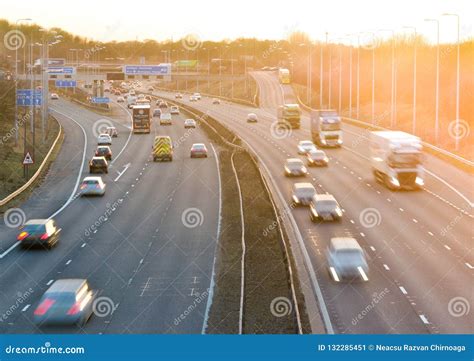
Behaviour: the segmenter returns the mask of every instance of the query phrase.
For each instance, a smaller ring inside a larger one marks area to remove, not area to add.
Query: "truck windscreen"
[[[388,159],[389,166],[393,168],[410,168],[415,167],[418,165],[422,163],[422,155],[418,153],[405,153],[407,154],[394,153],[389,156]]]

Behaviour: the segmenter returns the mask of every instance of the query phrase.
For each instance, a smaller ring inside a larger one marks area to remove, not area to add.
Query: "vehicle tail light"
[[[17,238],[20,242],[21,241],[27,237],[28,236],[28,232],[23,231],[23,232],[20,233]]]
[[[52,299],[47,298],[38,306],[34,312],[34,315],[38,315],[40,316],[45,314],[56,301]]]
[[[81,189],[82,190],[86,188],[86,184],[81,184],[80,190]]]
[[[81,306],[79,302],[75,302],[73,306],[68,310],[67,315],[74,315],[80,312],[81,310]]]
[[[99,189],[101,188],[99,184],[96,184],[96,188]]]
[[[41,235],[40,239],[43,240],[47,240],[49,236],[47,235],[49,234],[45,233]]]

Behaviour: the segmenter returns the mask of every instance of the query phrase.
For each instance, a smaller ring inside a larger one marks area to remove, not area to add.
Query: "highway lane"
[[[420,332],[420,328],[432,332],[471,332],[472,326],[470,317],[453,317],[448,310],[449,302],[456,297],[462,297],[467,300],[472,300],[472,289],[465,286],[472,284],[472,273],[465,263],[472,264],[470,221],[468,216],[461,218],[447,235],[440,237],[441,227],[460,214],[457,209],[424,192],[412,193],[393,193],[374,183],[371,177],[370,168],[365,160],[356,154],[342,150],[328,150],[332,163],[328,170],[311,170],[316,185],[333,193],[341,202],[346,209],[346,216],[350,217],[352,226],[349,230],[365,245],[368,253],[380,265],[373,270],[371,283],[379,293],[388,283],[390,292],[399,301],[394,301],[384,297],[382,304],[401,306],[402,314],[397,314],[392,308],[379,317],[386,318],[386,323],[366,317],[354,326],[351,321],[356,314],[351,298],[345,301],[343,297],[336,297],[338,286],[323,284],[326,300],[330,301],[331,307],[340,307],[333,314],[333,320],[340,332],[379,332],[382,328],[386,332]],[[191,104],[223,121],[254,146],[269,168],[274,167],[274,178],[281,178],[281,168],[284,158],[295,155],[296,141],[309,138],[309,121],[305,119],[302,130],[294,131],[290,137],[280,140],[271,137],[269,127],[274,118],[269,112],[270,106],[263,110],[259,110],[223,103],[219,106],[212,106],[208,100]],[[362,227],[359,218],[362,210],[373,207],[381,214],[381,225],[372,228]],[[250,126],[245,123],[245,115],[251,111],[258,113],[262,122]],[[296,216],[300,230],[313,229],[308,223],[307,212],[301,220]],[[369,292],[356,303],[363,309],[372,302]],[[318,231],[314,239],[322,238],[322,242],[327,241],[324,231]],[[282,192],[289,196],[289,184],[281,185]],[[303,234],[309,249],[313,240]],[[344,227],[335,226],[335,232],[344,231]],[[319,245],[319,252],[324,252],[324,243]],[[328,278],[319,272],[319,278],[323,280]],[[315,265],[324,264],[325,260],[321,259]],[[374,274],[380,275],[381,279],[374,278]],[[278,94],[278,89],[274,89],[273,94]],[[264,95],[264,99],[272,98]]]
[[[62,242],[68,244],[68,250],[63,245],[49,253],[24,252],[22,258],[28,258],[35,270],[33,274],[26,272],[27,283],[24,279],[21,284],[36,290],[26,299],[31,308],[22,313],[19,309],[7,319],[11,324],[5,327],[4,332],[54,332],[59,330],[54,329],[38,330],[31,322],[31,312],[50,281],[62,277],[86,277],[90,279],[91,285],[101,291],[101,296],[109,298],[115,310],[113,317],[110,313],[93,318],[84,330],[60,330],[68,332],[127,332],[126,327],[134,332],[167,332],[172,325],[174,332],[201,332],[208,285],[215,247],[218,196],[215,185],[217,178],[215,158],[188,160],[190,142],[206,140],[201,130],[189,130],[186,137],[183,127],[177,124],[170,127],[154,127],[158,133],[170,133],[174,139],[181,140],[181,145],[176,148],[176,159],[170,163],[157,163],[149,162],[153,135],[134,135],[115,168],[122,169],[123,165],[131,163],[126,172],[114,183],[117,174],[110,173],[106,178],[108,185],[107,194],[104,198],[79,199],[72,203],[57,219],[63,228]],[[139,289],[147,283],[149,277],[152,281],[147,285],[156,287],[156,282],[167,279],[171,289],[181,289],[176,285],[183,283],[182,295],[159,295],[153,289],[140,298]],[[22,259],[6,258],[13,263],[2,277],[12,285],[6,305],[15,301],[15,285],[20,283],[14,274],[21,268],[26,269]],[[203,214],[203,224],[197,229],[183,227],[181,213],[194,204]],[[195,299],[197,292],[204,295],[198,308],[181,323],[174,325],[174,317],[178,317]],[[193,282],[200,285],[195,287],[192,296],[187,296],[184,287]],[[168,311],[159,323],[156,317],[165,307]],[[83,117],[85,110],[74,108],[77,116]],[[138,320],[138,315],[154,322],[144,323]],[[167,239],[173,234],[176,238],[175,242]],[[144,301],[150,302],[149,307],[143,307]],[[163,230],[157,229],[163,221]],[[54,252],[61,249],[66,252]]]

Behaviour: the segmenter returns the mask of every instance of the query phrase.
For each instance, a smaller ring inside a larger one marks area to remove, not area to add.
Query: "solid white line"
[[[49,282],[48,280],[48,283],[46,283],[47,286],[51,285],[54,281],[52,278]]]
[[[207,329],[210,309],[212,305],[214,291],[215,285],[215,271],[217,259],[215,251],[214,257],[211,278],[205,312],[201,333],[205,334]],[[218,177],[219,199],[219,206],[217,227],[216,236],[216,247],[219,242],[219,240],[221,229],[222,200],[221,180],[219,160],[215,149],[212,143],[210,143],[212,149],[214,154],[214,158],[216,162],[217,173]]]
[[[339,282],[340,280],[334,268],[335,267],[331,267],[329,268],[331,273],[334,280],[334,281]]]
[[[402,293],[406,295],[407,293],[406,289],[404,287],[400,286],[399,289],[400,289]]]
[[[73,261],[71,259],[67,261],[66,264],[67,265],[68,265]]]
[[[419,315],[420,319],[424,322],[422,323],[429,324],[429,322],[425,315]]]
[[[465,196],[453,186],[451,185],[443,179],[435,174],[425,169],[424,171],[432,176],[447,186],[453,191],[457,194],[463,199],[471,206],[469,207],[474,207],[474,203],[472,202]]]
[[[365,272],[362,268],[363,267],[359,266],[357,268],[361,276],[364,281],[368,281],[368,278]]]
[[[32,305],[30,304],[28,304],[20,311],[24,312]]]

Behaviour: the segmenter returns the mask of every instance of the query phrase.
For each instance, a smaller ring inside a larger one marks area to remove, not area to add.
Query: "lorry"
[[[323,110],[315,110],[311,111],[311,133],[313,142],[320,147],[341,147],[343,142],[342,137],[342,132],[341,127],[342,121],[336,110],[325,109]]]
[[[155,136],[154,143],[152,147],[152,156],[154,162],[167,160],[172,161],[173,157],[173,145],[170,136]]]
[[[373,173],[376,181],[383,184],[392,190],[416,190],[421,188],[424,184],[424,173],[422,148],[422,144],[419,137],[400,131],[372,131],[369,138],[370,158]]]
[[[278,76],[279,74],[279,80],[280,84],[290,84],[290,73],[288,69],[284,68],[280,68],[279,71]]]
[[[151,108],[149,104],[142,104],[140,105],[134,105],[132,108],[132,113],[133,133],[150,133],[151,117]]]
[[[300,108],[298,104],[283,104],[278,107],[277,112],[277,126],[287,127],[289,125],[294,129],[300,129],[301,112]]]
[[[127,103],[128,110],[133,108],[133,106],[137,105],[137,97],[129,95],[126,99]]]

